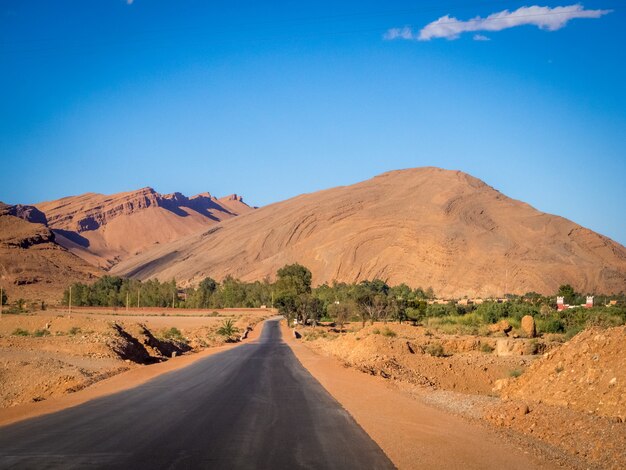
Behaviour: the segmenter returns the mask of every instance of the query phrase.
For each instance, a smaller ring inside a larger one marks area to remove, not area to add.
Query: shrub
[[[81,329],[78,327],[75,326],[69,329],[68,334],[73,335],[77,335],[75,334],[81,333]]]
[[[162,335],[164,339],[180,341],[184,341],[185,339],[182,333],[179,329],[175,327],[171,327],[170,329],[164,331]]]
[[[578,334],[584,330],[584,326],[573,326],[571,327],[566,329],[564,337],[565,341],[568,341]]]
[[[444,357],[445,355],[444,349],[442,345],[439,343],[432,343],[428,345],[427,345],[425,349],[425,352],[430,355],[436,357]]]
[[[237,334],[239,330],[238,328],[234,326],[234,323],[232,319],[225,319],[221,326],[217,331],[217,335],[218,334],[225,337],[226,341],[233,341],[233,336]]]
[[[377,328],[373,329],[372,332],[373,334],[377,334],[377,335],[381,333],[379,329]]]
[[[523,370],[519,369],[514,369],[509,371],[509,376],[515,378],[519,377],[523,374]]]
[[[494,350],[494,348],[490,345],[486,343],[483,343],[481,346],[480,350],[484,353],[492,353]]]
[[[396,337],[397,335],[395,332],[387,327],[382,331],[382,335],[386,337]]]
[[[46,329],[38,329],[33,332],[33,336],[38,337],[50,336],[50,331]]]
[[[29,336],[30,334],[31,333],[27,330],[20,328],[16,328],[12,333],[13,336]]]
[[[561,333],[565,331],[565,326],[563,322],[559,319],[555,318],[549,318],[547,319],[538,319],[537,324],[538,330],[543,333]]]

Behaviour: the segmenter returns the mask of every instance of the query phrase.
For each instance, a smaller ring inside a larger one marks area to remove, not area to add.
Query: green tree
[[[557,296],[561,296],[564,297],[564,302],[567,304],[571,304],[575,301],[574,300],[578,295],[574,290],[572,286],[568,284],[565,284],[560,286],[557,293]]]
[[[287,265],[277,271],[277,280],[275,284],[275,304],[281,314],[285,315],[290,321],[295,317],[305,316],[306,307],[310,300],[305,296],[310,296],[312,276],[311,271],[301,265],[297,264]]]
[[[277,277],[276,286],[277,293],[287,293],[297,295],[311,292],[312,273],[309,269],[297,263],[291,265],[287,265],[277,271]]]
[[[354,305],[350,302],[342,302],[336,301],[340,303],[334,303],[330,304],[327,308],[327,313],[335,322],[339,327],[342,333],[346,322],[350,320],[354,311]]]

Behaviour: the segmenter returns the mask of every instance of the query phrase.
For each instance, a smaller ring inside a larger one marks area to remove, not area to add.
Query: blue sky
[[[560,214],[626,245],[626,4],[617,0],[574,2],[447,1],[269,2],[213,1],[103,0],[99,2],[4,0],[0,1],[0,200],[11,203],[32,203],[90,191],[110,193],[150,186],[161,192],[242,194],[251,205],[263,205],[306,192],[357,182],[388,170],[429,165],[469,172],[508,195],[549,213]],[[504,18],[494,20],[488,16],[506,10]],[[546,7],[540,10],[517,10],[525,6]]]

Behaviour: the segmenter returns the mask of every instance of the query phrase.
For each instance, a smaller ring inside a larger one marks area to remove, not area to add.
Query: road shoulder
[[[290,346],[299,361],[350,414],[383,450],[396,466],[401,469],[425,468],[468,469],[501,468],[513,469],[558,468],[554,464],[542,460],[506,442],[485,428],[469,423],[461,418],[423,404],[402,391],[392,388],[380,377],[369,376],[353,369],[346,368],[334,359],[317,354],[294,338],[291,330],[281,321],[281,329],[284,341]]]

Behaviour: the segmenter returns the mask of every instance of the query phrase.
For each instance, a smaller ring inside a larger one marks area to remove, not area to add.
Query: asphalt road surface
[[[69,468],[186,469],[191,468],[240,469],[388,469],[394,466],[377,445],[350,416],[300,364],[288,346],[282,342],[278,321],[267,321],[258,343],[246,344],[201,360],[185,368],[160,376],[141,386],[55,413],[0,428],[0,468],[30,469]]]

